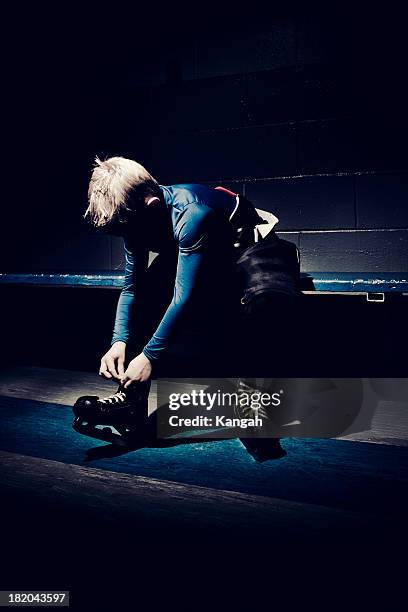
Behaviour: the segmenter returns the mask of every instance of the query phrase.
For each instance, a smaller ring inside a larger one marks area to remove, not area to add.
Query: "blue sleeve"
[[[118,341],[128,342],[135,301],[135,287],[138,287],[147,268],[148,258],[148,251],[144,250],[137,253],[135,257],[133,248],[125,243],[124,249],[125,253],[125,278],[124,285],[121,291],[117,306],[113,335],[111,344]]]
[[[143,352],[151,362],[157,361],[163,353],[168,348],[169,342],[178,325],[183,321],[183,317],[190,304],[198,285],[201,271],[205,263],[210,240],[211,228],[213,220],[213,212],[207,207],[192,206],[183,216],[181,220],[178,235],[179,247],[176,277],[173,298],[152,338],[144,348]]]

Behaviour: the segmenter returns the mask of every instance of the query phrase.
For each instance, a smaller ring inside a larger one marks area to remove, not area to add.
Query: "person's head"
[[[94,226],[108,230],[112,227],[112,233],[116,233],[115,229],[121,224],[126,224],[131,218],[133,213],[159,201],[163,197],[158,183],[143,166],[135,161],[121,157],[112,157],[102,161],[96,157],[96,164],[93,170],[88,191],[88,207],[84,216],[89,219]]]

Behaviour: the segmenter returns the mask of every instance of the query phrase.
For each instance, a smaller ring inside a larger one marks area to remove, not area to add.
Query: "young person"
[[[236,264],[238,255],[256,239],[257,231],[260,238],[270,233],[278,219],[270,213],[259,213],[250,202],[223,187],[213,188],[198,184],[160,185],[140,163],[120,157],[114,157],[104,161],[96,160],[89,187],[89,204],[85,215],[96,228],[124,238],[125,260],[125,282],[118,301],[111,346],[101,359],[99,375],[120,382],[118,392],[108,397],[85,396],[78,399],[74,408],[74,413],[95,422],[111,424],[122,422],[146,407],[152,375],[212,377],[237,376],[237,355],[242,334],[237,330],[239,297],[236,279]],[[149,267],[149,256],[151,252],[159,254]]]

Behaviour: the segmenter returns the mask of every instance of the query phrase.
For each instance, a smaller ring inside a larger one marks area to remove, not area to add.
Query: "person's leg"
[[[301,306],[302,298],[270,293],[264,293],[250,302],[246,307],[244,313],[244,318],[246,330],[246,346],[247,350],[246,369],[246,376],[260,378],[293,377],[299,375],[297,353],[297,347],[301,323]]]
[[[298,298],[284,295],[265,293],[254,299],[244,309],[245,338],[245,367],[246,377],[240,379],[238,391],[242,393],[265,392],[265,388],[259,388],[261,376],[267,380],[272,378],[294,376],[297,370],[294,357],[295,353],[296,330],[299,324],[299,303]],[[283,457],[286,453],[281,447],[279,438],[269,437],[256,437],[256,430],[253,438],[240,439],[248,451],[258,462]],[[263,436],[268,432],[263,431],[258,433]]]

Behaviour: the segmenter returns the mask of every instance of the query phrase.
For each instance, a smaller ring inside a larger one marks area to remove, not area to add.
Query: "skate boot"
[[[136,384],[132,388],[124,389],[121,385],[115,394],[101,398],[97,396],[82,396],[78,398],[73,407],[74,416],[86,422],[111,425],[132,423],[139,418],[147,418],[148,396],[150,386],[143,383]]]
[[[148,397],[151,383],[134,384],[132,389],[124,389],[120,386],[117,392],[111,396],[100,398],[96,396],[81,396],[75,403],[73,410],[75,416],[72,428],[79,433],[121,446],[130,447],[137,445],[143,440],[153,435],[154,419],[148,417]]]
[[[264,436],[267,430],[266,426],[264,432],[256,430],[258,428],[250,428],[253,434],[253,438],[240,438],[240,441],[254,460],[260,463],[271,460],[284,458],[287,454],[280,444],[280,439],[276,437],[258,437],[263,433]],[[237,392],[239,398],[247,397],[254,393],[260,394],[267,389],[262,389],[262,379],[246,379],[238,379]],[[249,405],[242,405],[239,400],[235,410],[236,415],[240,418],[253,418],[257,416],[261,417],[266,424],[269,417],[267,409],[260,406],[255,410]]]

